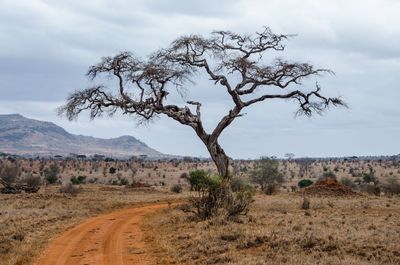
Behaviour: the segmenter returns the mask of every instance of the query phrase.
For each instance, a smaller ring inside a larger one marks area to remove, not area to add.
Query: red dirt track
[[[156,204],[123,210],[91,218],[67,231],[53,241],[44,252],[41,257],[35,264],[38,265],[131,265],[140,264],[145,265],[154,264],[151,256],[146,249],[143,239],[143,232],[139,226],[139,222],[147,215],[167,206],[164,202],[163,204]]]

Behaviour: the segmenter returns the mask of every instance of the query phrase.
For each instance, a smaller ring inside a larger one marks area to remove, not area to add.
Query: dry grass
[[[360,196],[349,198],[310,198],[311,206],[309,210],[301,210],[302,197],[292,194],[281,194],[272,196],[258,195],[248,216],[229,221],[216,218],[208,221],[199,222],[178,209],[166,210],[148,218],[147,226],[151,227],[152,232],[147,235],[148,244],[153,245],[160,264],[244,264],[248,265],[257,264],[311,264],[358,264],[400,264],[400,198],[392,198]]]
[[[31,264],[34,260],[41,252],[49,241],[68,228],[88,217],[126,207],[130,207],[136,204],[164,200],[172,200],[182,195],[171,194],[148,190],[137,190],[127,189],[120,187],[114,187],[98,185],[84,185],[80,193],[75,196],[71,196],[59,193],[57,186],[42,188],[38,194],[26,194],[8,195],[0,194],[0,265],[24,265]]]
[[[152,233],[148,234],[149,243],[153,244],[160,264],[319,264],[382,264],[400,264],[400,198],[371,197],[343,198],[311,198],[311,209],[307,211],[301,210],[302,198],[292,192],[273,196],[259,195],[248,216],[229,222],[217,219],[201,222],[191,220],[190,216],[178,210],[166,211],[148,219]],[[169,192],[171,186],[178,183],[183,184],[184,190],[188,189],[186,182],[179,176],[195,169],[202,169],[215,172],[215,166],[210,162],[120,162],[62,161],[19,160],[22,174],[40,175],[41,171],[56,162],[60,169],[60,180],[67,184],[72,176],[86,175],[88,181],[97,179],[98,183],[106,183],[119,177],[155,186],[159,192],[149,190],[133,191],[117,186],[93,185],[83,185],[83,190],[76,197],[58,193],[59,187],[42,187],[38,194],[0,195],[0,265],[23,264],[30,264],[52,238],[74,224],[90,216],[130,206],[136,203],[153,201],[185,196],[185,194],[173,194]],[[326,168],[333,171],[340,177],[351,177],[350,169],[360,172],[368,172],[368,165],[372,165],[376,171],[376,176],[384,182],[388,176],[400,177],[399,163],[371,161],[351,161],[345,162],[325,161],[312,164],[305,178],[317,179]],[[297,163],[285,161],[280,166],[287,179],[284,190],[290,190],[291,185],[297,185],[301,169]],[[252,166],[252,161],[236,161],[238,175],[247,179]],[[111,167],[117,168],[114,174],[108,173]]]

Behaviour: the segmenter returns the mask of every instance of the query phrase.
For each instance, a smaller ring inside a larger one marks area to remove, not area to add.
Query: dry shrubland
[[[375,197],[367,196],[343,197],[310,197],[310,210],[301,210],[302,196],[282,193],[274,196],[258,195],[248,215],[232,220],[217,218],[199,222],[191,215],[182,211],[179,206],[173,210],[166,210],[148,218],[146,226],[152,228],[152,233],[147,236],[148,244],[155,247],[154,253],[157,257],[158,264],[243,264],[247,265],[266,264],[355,264],[400,264],[400,198]]]
[[[146,223],[148,229],[147,240],[160,264],[317,264],[367,264],[400,264],[400,198],[385,190],[384,196],[375,190],[377,186],[373,180],[370,184],[357,184],[354,188],[366,187],[379,196],[366,195],[342,197],[336,196],[309,197],[309,209],[302,210],[303,199],[299,192],[292,192],[300,180],[309,179],[315,182],[324,174],[334,173],[339,180],[350,179],[351,185],[364,178],[372,168],[379,185],[391,184],[394,192],[398,187],[398,182],[390,182],[400,176],[400,161],[382,160],[362,160],[346,161],[342,160],[306,161],[286,161],[278,163],[285,180],[277,194],[270,196],[258,193],[247,215],[229,219],[217,217],[206,220],[196,219],[193,214],[177,209],[168,209],[148,218]],[[129,161],[49,160],[20,159],[16,161],[5,159],[0,161],[2,169],[18,164],[16,179],[23,179],[27,176],[40,177],[42,186],[38,193],[0,194],[0,260],[2,265],[21,264],[30,264],[52,238],[87,217],[144,202],[188,197],[190,187],[188,180],[190,171],[203,170],[212,174],[217,172],[211,161]],[[235,161],[233,169],[235,176],[248,181],[252,180],[251,173],[254,167],[254,161]],[[56,180],[54,185],[48,185],[51,179]],[[124,179],[130,184],[124,188]]]
[[[74,178],[84,178],[85,183],[109,184],[120,185],[127,181],[131,183],[133,180],[148,185],[161,187],[166,186],[169,188],[176,184],[183,184],[187,183],[180,177],[194,170],[204,170],[212,174],[216,174],[216,168],[212,161],[190,161],[181,160],[159,161],[93,161],[89,159],[83,160],[62,160],[40,159],[17,159],[19,177],[30,176],[40,176],[45,183],[48,178],[51,180],[52,172],[58,172],[54,183],[68,183]],[[400,162],[398,158],[395,160],[370,160],[366,159],[354,160],[335,159],[319,160],[306,159],[290,160],[281,160],[279,163],[279,169],[283,174],[285,181],[282,188],[289,191],[301,179],[311,179],[315,181],[323,174],[327,172],[333,172],[339,179],[346,178],[356,182],[362,180],[364,174],[369,172],[370,168],[372,168],[376,177],[383,183],[385,183],[393,178],[400,178]],[[255,161],[241,160],[234,161],[233,171],[234,175],[244,178],[248,178],[255,165]],[[0,168],[6,166],[12,166],[11,162],[0,159]]]

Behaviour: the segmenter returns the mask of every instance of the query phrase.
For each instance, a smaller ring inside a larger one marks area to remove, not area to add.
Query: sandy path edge
[[[133,265],[137,264],[150,265],[155,263],[144,242],[143,232],[139,225],[144,216],[153,213],[158,210],[170,206],[169,202],[159,202],[150,204],[138,206],[90,218],[77,225],[63,233],[50,243],[41,255],[34,265]]]

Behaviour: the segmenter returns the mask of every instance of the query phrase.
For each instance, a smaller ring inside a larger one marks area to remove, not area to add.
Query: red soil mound
[[[304,189],[304,193],[308,195],[330,196],[349,196],[358,195],[358,193],[352,190],[352,189],[341,184],[335,179],[331,178],[325,178],[327,179],[320,180],[316,182],[313,186],[308,187]]]

